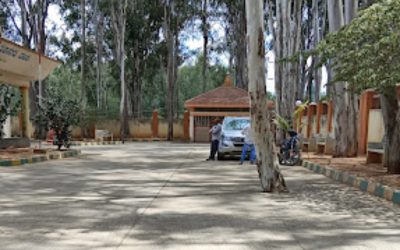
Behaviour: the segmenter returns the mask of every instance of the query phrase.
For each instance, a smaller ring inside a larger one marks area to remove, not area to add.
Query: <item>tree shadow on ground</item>
[[[131,249],[189,249],[193,248],[206,249],[218,248],[237,249],[351,249],[355,246],[362,250],[368,244],[390,244],[386,248],[391,250],[399,236],[400,228],[398,221],[400,214],[399,207],[298,167],[284,167],[283,171],[291,192],[287,194],[271,194],[261,193],[255,167],[234,165],[230,162],[208,162],[200,161],[207,152],[207,147],[184,148],[173,145],[156,145],[144,146],[136,144],[131,146],[90,150],[78,158],[49,162],[13,169],[0,169],[0,233],[1,249],[40,249],[53,246],[58,249],[114,249],[119,246]]]

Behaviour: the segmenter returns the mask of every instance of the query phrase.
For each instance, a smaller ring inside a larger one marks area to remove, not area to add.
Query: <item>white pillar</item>
[[[4,126],[3,129],[4,127],[3,133],[4,131],[4,138],[11,138],[11,118],[9,115],[7,119],[3,125]]]
[[[190,132],[190,136],[191,142],[194,142],[194,116],[190,115],[190,122],[189,126]]]

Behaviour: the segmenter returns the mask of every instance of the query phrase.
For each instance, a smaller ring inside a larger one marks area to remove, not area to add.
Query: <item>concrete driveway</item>
[[[10,168],[0,168],[0,250],[47,249],[83,250],[124,249],[298,249],[333,249],[400,249],[400,207],[343,185],[299,167],[284,167],[283,171],[291,192],[287,194],[261,194],[255,167],[250,165],[238,166],[237,161],[205,162],[209,149],[207,145],[158,143],[153,144],[142,143],[118,146],[82,148],[84,155],[74,158]]]

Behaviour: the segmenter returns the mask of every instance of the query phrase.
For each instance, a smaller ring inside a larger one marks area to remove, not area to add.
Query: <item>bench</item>
[[[107,130],[96,130],[95,133],[95,140],[98,141],[103,142],[101,141],[108,139],[106,138],[110,138],[110,141],[113,141],[113,134],[111,133]]]
[[[332,155],[335,143],[334,133],[330,133],[325,137],[324,138],[321,134],[317,139],[317,148],[316,153],[319,154]]]
[[[370,163],[384,163],[385,153],[385,147],[387,139],[386,135],[384,135],[381,141],[382,142],[368,142],[367,153],[367,164]]]
[[[316,150],[316,136],[315,134],[311,134],[313,135],[309,138],[302,138],[300,139],[300,143],[302,150],[309,152],[315,152]]]

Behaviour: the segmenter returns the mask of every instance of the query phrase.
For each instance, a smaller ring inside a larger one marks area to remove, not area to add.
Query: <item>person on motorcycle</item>
[[[287,142],[288,151],[289,149],[292,156],[293,153],[293,150],[295,147],[298,140],[297,133],[295,130],[292,129],[288,131],[289,136],[291,137]]]

